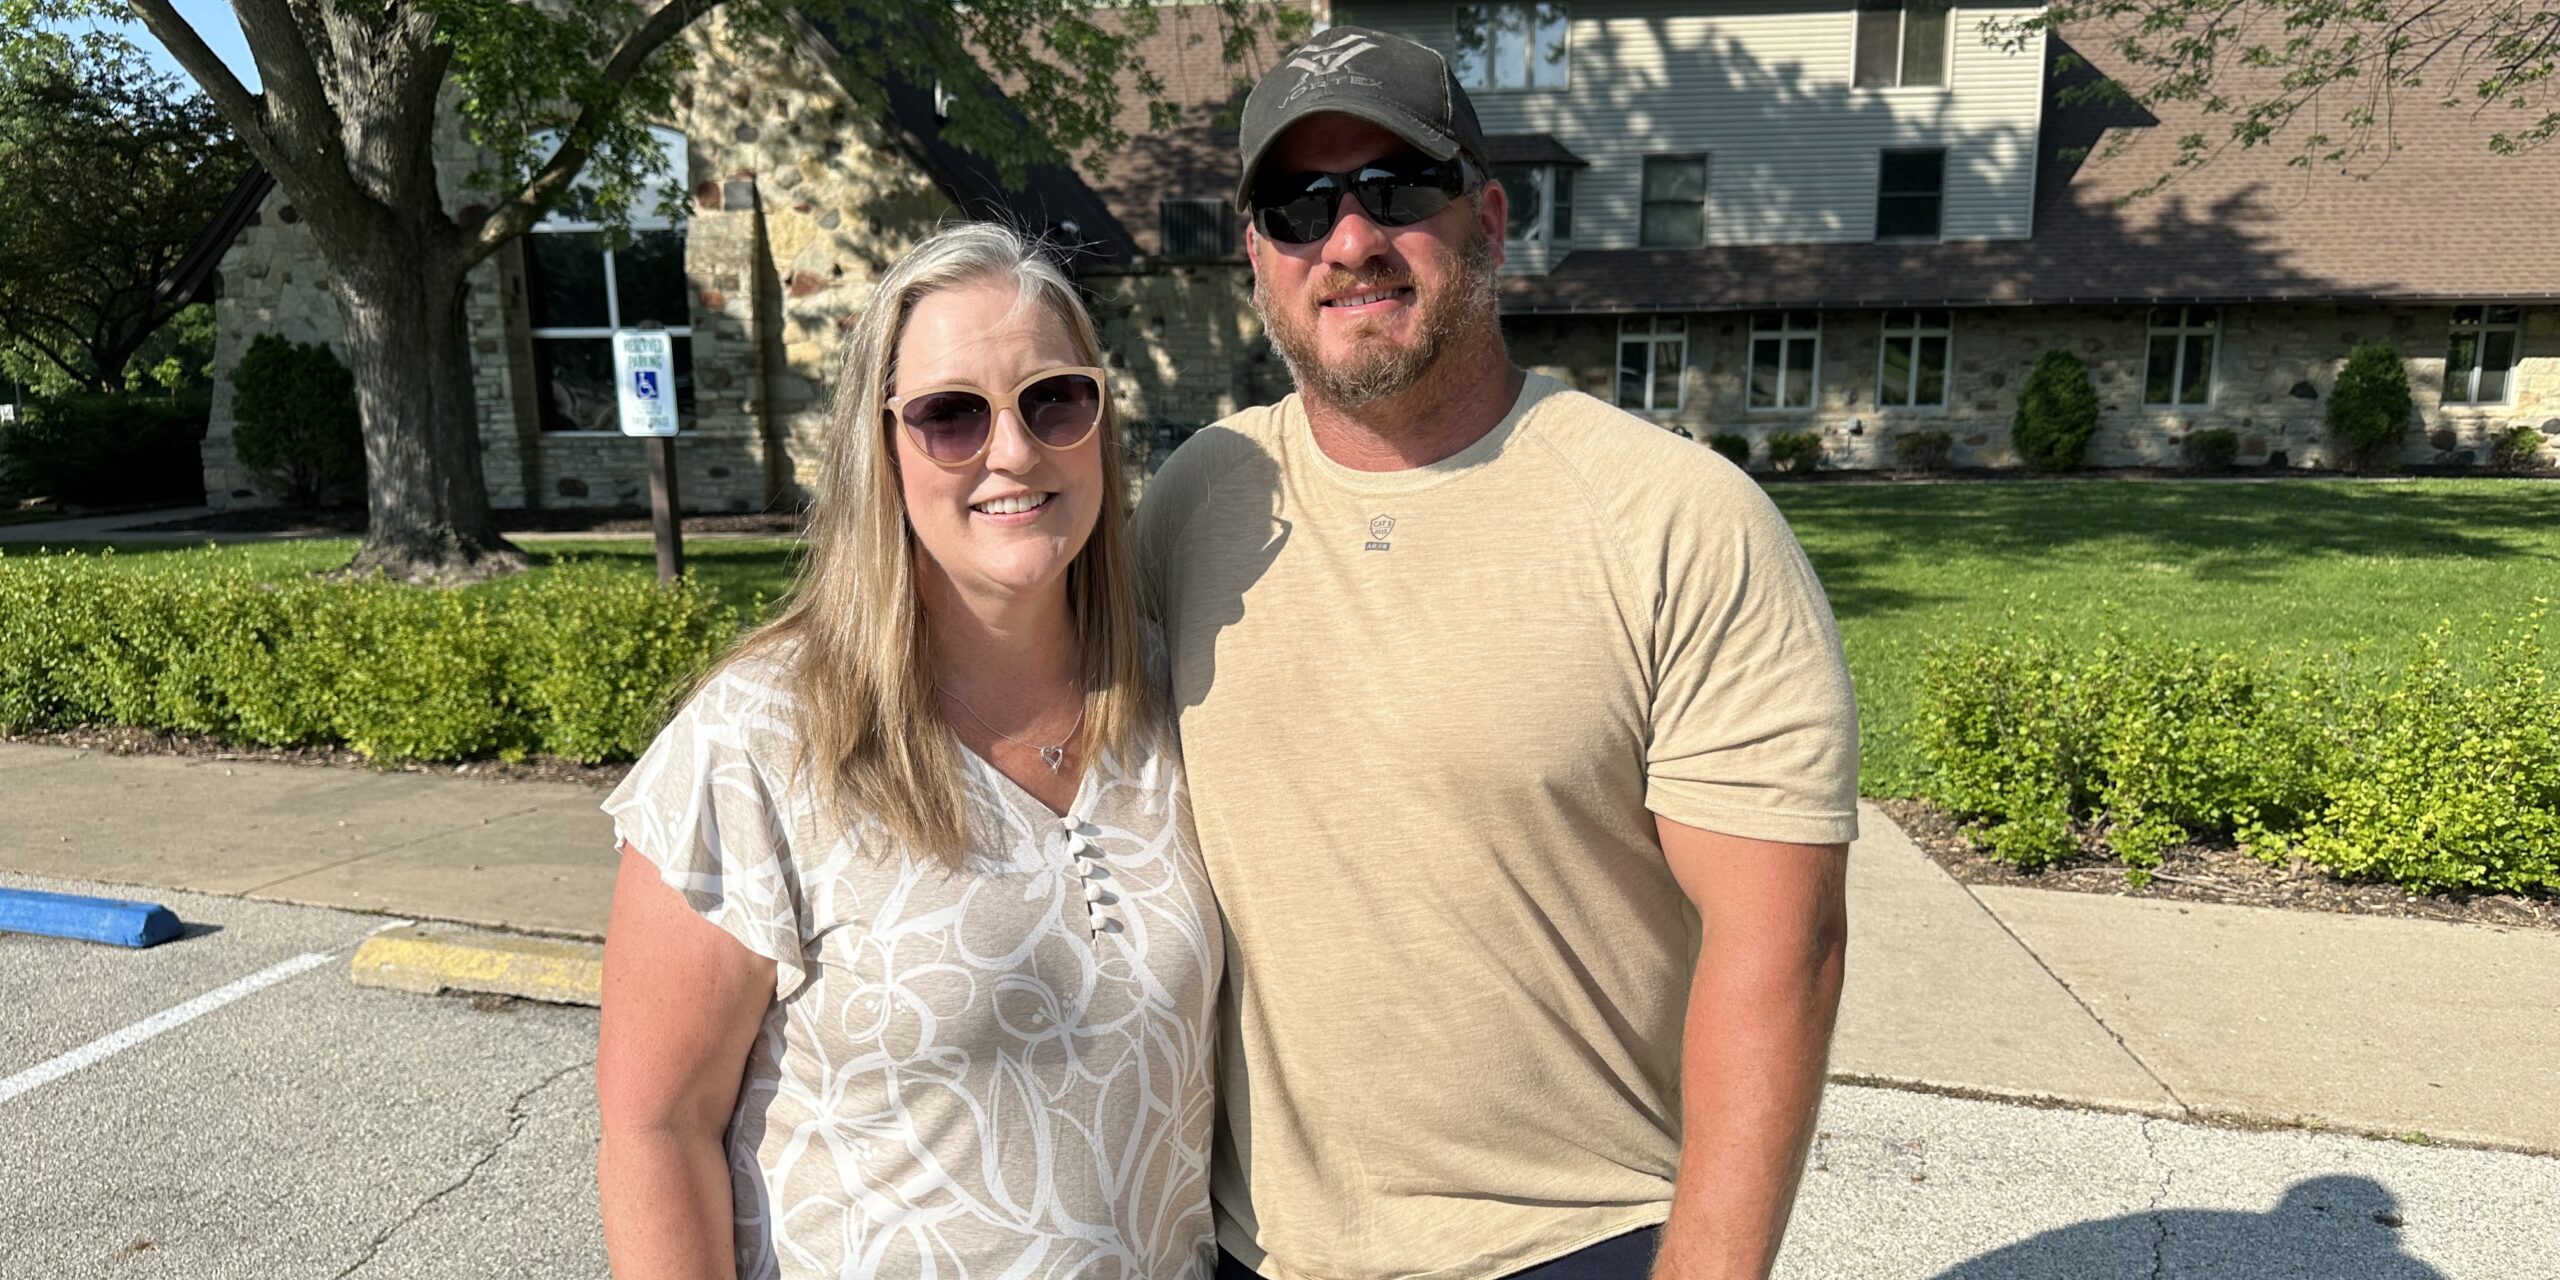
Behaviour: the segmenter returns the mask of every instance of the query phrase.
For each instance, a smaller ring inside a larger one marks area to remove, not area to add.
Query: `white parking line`
[[[308,953],[289,959],[118,1030],[0,1081],[0,1104],[86,1067],[94,1064],[264,988],[329,962],[333,957],[326,953]]]

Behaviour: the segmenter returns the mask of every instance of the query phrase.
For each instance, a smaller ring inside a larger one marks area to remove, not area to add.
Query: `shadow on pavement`
[[[1933,1280],[2076,1280],[2148,1274],[2171,1274],[2215,1280],[2445,1280],[2441,1272],[2402,1251],[2398,1238],[2399,1208],[2392,1194],[2368,1177],[2335,1175],[2297,1182],[2267,1214],[2205,1210],[2165,1210],[2077,1224],[2048,1231],[1943,1271]]]

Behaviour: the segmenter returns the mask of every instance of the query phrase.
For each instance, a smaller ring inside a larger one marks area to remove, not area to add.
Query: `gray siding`
[[[2035,8],[1956,9],[1947,88],[1853,90],[1854,11],[1838,0],[1767,0],[1711,11],[1644,0],[1568,4],[1569,85],[1561,91],[1477,91],[1471,95],[1488,133],[1546,132],[1591,164],[1576,189],[1575,248],[1629,248],[1637,246],[1642,159],[1646,154],[1705,153],[1710,157],[1708,233],[1711,243],[1859,241],[1873,238],[1878,153],[1886,148],[1943,147],[1948,151],[1943,228],[1944,239],[2020,239],[2029,236],[2044,53],[2041,37],[2015,54],[1988,47],[1979,31],[1985,18],[2029,15]],[[1447,52],[1454,46],[1454,3],[1343,3],[1336,6],[1336,21],[1397,32]]]

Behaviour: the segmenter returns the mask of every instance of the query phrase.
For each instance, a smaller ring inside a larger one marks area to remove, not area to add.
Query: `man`
[[[1220,1142],[1213,1178],[1228,1280],[1481,1280],[1495,1276],[1762,1277],[1773,1262],[1810,1138],[1842,973],[1844,844],[1855,834],[1856,731],[1850,687],[1826,600],[1784,523],[1752,482],[1712,452],[1509,363],[1492,288],[1507,210],[1471,106],[1439,54],[1380,32],[1337,26],[1295,50],[1249,94],[1240,131],[1256,303],[1299,391],[1200,432],[1164,466],[1137,517],[1136,552],[1165,629],[1199,832],[1227,921]]]

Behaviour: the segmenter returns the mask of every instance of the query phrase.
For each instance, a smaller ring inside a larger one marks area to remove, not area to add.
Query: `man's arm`
[[[1684,1138],[1674,1197],[1654,1273],[1661,1280],[1765,1280],[1777,1256],[1814,1129],[1844,972],[1846,846],[1781,843],[1723,835],[1656,818],[1669,868],[1701,914],[1703,938],[1688,1006],[1681,1071]]]

